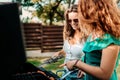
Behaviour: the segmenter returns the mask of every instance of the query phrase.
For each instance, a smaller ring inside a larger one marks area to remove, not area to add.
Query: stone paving
[[[41,50],[30,50],[26,51],[26,56],[29,57],[48,57],[52,56],[55,52],[47,52],[41,53]]]

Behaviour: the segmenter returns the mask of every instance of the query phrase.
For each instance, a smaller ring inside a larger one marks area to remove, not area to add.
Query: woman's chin
[[[74,31],[75,30],[79,29],[77,27],[73,27]]]

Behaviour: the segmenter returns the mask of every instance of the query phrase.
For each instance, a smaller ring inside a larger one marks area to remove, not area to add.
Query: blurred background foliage
[[[20,3],[21,6],[24,11],[29,11],[27,12],[31,13],[32,16],[30,17],[26,14],[28,16],[24,17],[21,18],[22,22],[26,23],[30,23],[31,21],[31,19],[36,18],[39,20],[37,21],[33,21],[35,22],[39,22],[43,24],[41,25],[60,25],[62,24],[63,26],[64,18],[64,11],[68,8],[73,4],[75,4],[79,1],[77,0],[12,0],[12,2],[16,2]],[[120,0],[113,0],[118,3],[119,3]]]
[[[14,2],[19,2],[22,8],[23,9],[31,13],[32,15],[32,17],[23,17],[22,20],[24,23],[29,23],[29,20],[35,17],[37,17],[44,26],[44,24],[47,25],[53,25],[57,23],[59,24],[63,24],[64,20],[64,10],[65,12],[66,8],[68,8],[73,4],[75,4],[77,0],[11,0]],[[30,9],[31,8],[33,9]]]

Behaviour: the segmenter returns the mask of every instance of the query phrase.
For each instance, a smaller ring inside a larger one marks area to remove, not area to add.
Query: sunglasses
[[[68,19],[68,23],[70,23],[71,24],[73,20],[74,23],[78,23],[78,19]]]

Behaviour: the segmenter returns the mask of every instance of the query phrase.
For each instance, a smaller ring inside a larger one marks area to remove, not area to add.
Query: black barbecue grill
[[[61,78],[59,76],[50,71],[48,71],[42,67],[39,67],[39,68],[28,62],[27,62],[21,66],[20,67],[17,72],[11,75],[11,80],[58,80]]]
[[[65,56],[61,55],[57,57],[53,57],[46,60],[41,64],[37,67],[32,64],[28,62],[27,62],[20,66],[16,73],[12,74],[11,77],[12,80],[66,80],[63,78],[61,78],[56,74],[50,71],[48,71],[42,67],[43,65],[48,64],[54,63],[58,61],[60,59],[64,57]]]
[[[59,56],[50,58],[46,60],[41,64],[37,67],[32,64],[28,62],[27,62],[20,66],[16,73],[12,74],[11,78],[13,79],[11,80],[65,80],[63,79],[62,79],[56,74],[50,71],[48,71],[42,67],[43,65],[48,64],[54,63],[58,61],[60,59],[64,57],[65,56],[61,55]]]
[[[18,4],[16,3],[0,3],[0,35],[1,39],[0,40],[0,51],[2,52],[1,55],[2,55],[0,59],[1,61],[1,66],[0,70],[2,75],[0,77],[1,79],[6,80],[64,80],[64,78],[61,78],[56,74],[50,71],[48,71],[42,67],[42,65],[47,64],[49,64],[55,62],[59,59],[63,57],[63,56],[54,57],[47,60],[43,63],[37,67],[30,63],[26,61],[26,53],[24,43],[25,43],[23,39],[24,39],[23,35],[23,28],[21,24],[20,18],[19,17],[19,13]]]
[[[37,67],[26,61],[26,54],[24,40],[23,27],[22,27],[19,14],[18,3],[12,3],[8,2],[10,3],[0,3],[0,35],[0,43],[1,59],[0,57],[1,63],[1,67],[0,69],[1,73],[0,78],[4,80],[55,80],[59,79],[59,76],[50,71],[45,70],[42,66]]]

